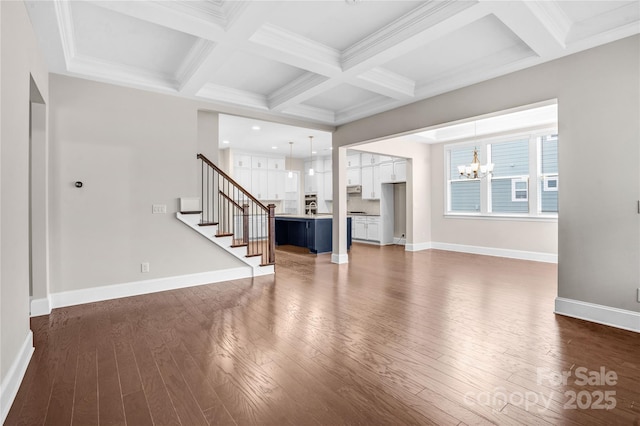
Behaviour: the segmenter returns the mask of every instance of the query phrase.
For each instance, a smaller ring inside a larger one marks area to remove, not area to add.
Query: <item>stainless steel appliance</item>
[[[362,188],[361,185],[354,185],[352,186],[347,186],[347,194],[359,194],[362,192]]]

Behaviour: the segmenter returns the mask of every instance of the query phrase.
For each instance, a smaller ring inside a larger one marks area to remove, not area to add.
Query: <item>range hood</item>
[[[353,185],[351,186],[347,186],[347,194],[359,194],[362,192],[362,188],[361,185]]]

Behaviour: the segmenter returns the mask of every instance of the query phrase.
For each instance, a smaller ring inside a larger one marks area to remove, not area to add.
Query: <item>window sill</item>
[[[538,222],[544,222],[557,223],[558,219],[558,215],[549,215],[551,214],[534,216],[530,215],[506,215],[493,214],[489,215],[485,214],[477,214],[469,213],[471,214],[457,213],[446,213],[443,215],[445,219],[462,219],[485,220],[523,221]]]

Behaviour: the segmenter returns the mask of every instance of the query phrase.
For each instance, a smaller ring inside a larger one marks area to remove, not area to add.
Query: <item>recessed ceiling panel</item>
[[[378,99],[382,99],[386,97],[346,84],[342,84],[310,99],[305,102],[306,105],[318,108],[329,110],[335,112],[339,112],[368,102],[372,102]]]
[[[73,21],[73,28],[76,53],[81,56],[89,57],[109,62],[167,75],[175,75],[190,50],[198,40],[196,37],[102,8],[87,2],[70,2]]]
[[[558,2],[558,6],[572,24],[567,39],[568,43],[581,40],[588,37],[604,33],[613,29],[633,23],[638,27],[637,22],[640,18],[640,2],[636,1],[600,1],[578,2]]]
[[[268,95],[277,89],[281,87],[305,73],[305,71],[282,63],[240,52],[236,52],[219,68],[210,82],[218,85],[231,87],[231,88],[263,95]]]
[[[361,40],[409,12],[424,2],[416,1],[365,1],[357,2],[335,1],[292,1],[276,16],[270,18],[268,22],[282,28],[335,49],[341,51]]]
[[[637,1],[620,1],[608,0],[600,1],[595,0],[582,2],[572,1],[561,1],[556,3],[562,10],[570,21],[576,23],[588,20],[602,15],[609,12],[633,4],[638,10],[640,7]]]
[[[523,58],[533,55],[532,50],[494,15],[489,15],[452,33],[392,61],[384,65],[385,68],[416,81],[419,85],[457,71],[476,62],[490,57],[494,58],[493,67],[504,65],[501,60],[504,55],[504,62],[512,62],[515,56]]]

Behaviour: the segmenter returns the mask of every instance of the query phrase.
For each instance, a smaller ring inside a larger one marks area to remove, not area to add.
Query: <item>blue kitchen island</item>
[[[291,245],[308,248],[311,253],[327,253],[332,251],[332,223],[333,219],[331,214],[323,215],[276,215],[275,220],[276,245]],[[351,217],[347,218],[347,249],[351,248]]]

